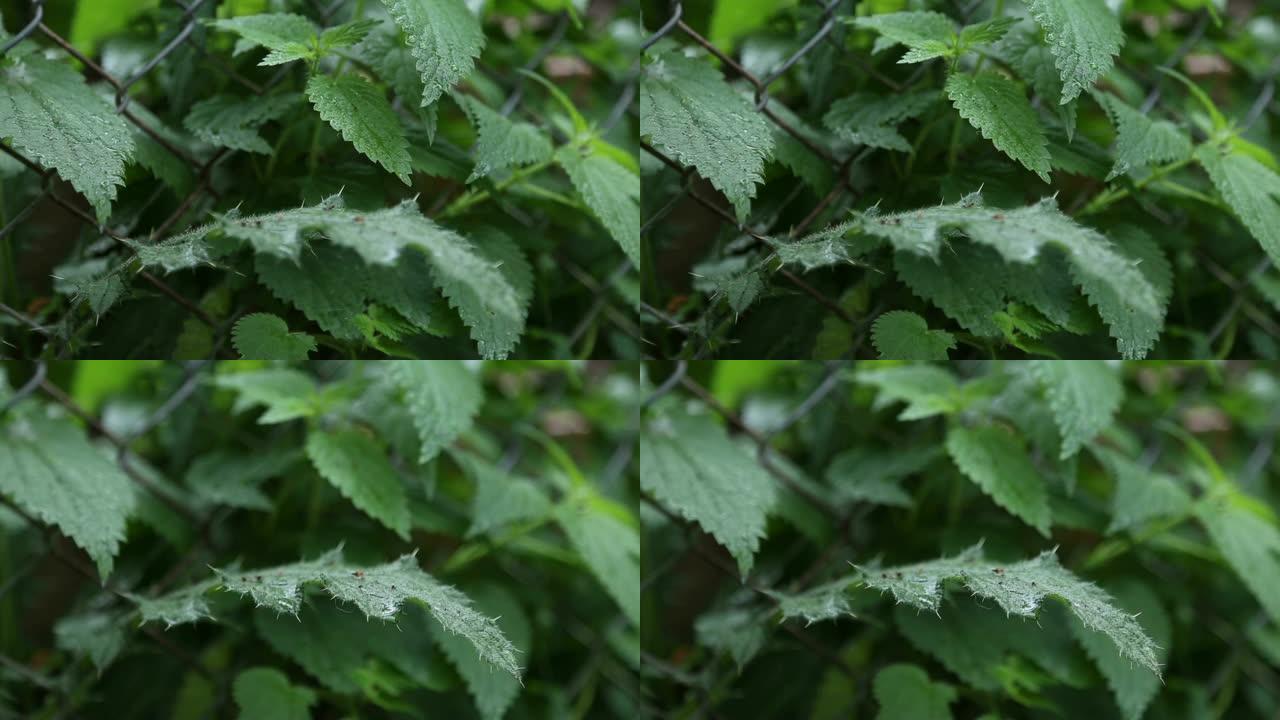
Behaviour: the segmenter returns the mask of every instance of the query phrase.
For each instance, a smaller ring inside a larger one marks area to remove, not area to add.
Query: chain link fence
[[[204,405],[211,400],[207,389],[219,363],[213,359],[169,364],[182,371],[163,380],[171,390],[157,398],[147,414],[129,419],[127,432],[109,427],[109,423],[80,405],[50,378],[50,369],[72,363],[30,363],[31,377],[0,405],[0,421],[21,403],[51,402],[85,423],[92,438],[112,449],[116,464],[144,495],[175,513],[195,529],[191,544],[157,581],[147,586],[125,587],[115,578],[104,582],[82,551],[50,525],[32,516],[0,494],[0,506],[12,511],[43,534],[45,552],[0,580],[0,600],[46,571],[47,561],[54,561],[132,607],[136,602],[131,596],[156,597],[173,590],[199,576],[204,565],[219,562],[232,547],[235,538],[217,531],[238,509],[232,506],[192,507],[152,478],[161,476],[153,469],[143,469],[139,448],[155,430],[189,404]],[[138,626],[155,648],[196,672],[218,689],[220,709],[229,707],[232,673],[212,673],[205,662],[150,623]],[[610,646],[609,627],[584,618],[559,595],[555,611],[563,630],[586,650],[598,654]],[[601,487],[618,485],[634,468],[637,433],[622,433],[608,454],[609,460],[596,480]],[[532,422],[555,413],[584,388],[558,373],[550,378],[528,415]],[[498,439],[503,443],[498,468],[511,473],[538,443],[530,442],[531,435],[513,427],[509,435]],[[635,678],[615,671],[609,663],[599,662],[601,675],[613,688],[640,705],[640,690]],[[346,362],[322,361],[311,364],[321,379],[334,379]],[[33,675],[27,665],[0,654],[0,664],[39,684],[41,676]],[[518,564],[507,567],[514,581],[534,588],[539,581]],[[591,361],[601,379],[618,365],[613,361]],[[143,566],[152,566],[168,549],[164,543],[159,543]],[[574,695],[584,691],[585,675],[574,678]],[[620,611],[615,611],[612,623],[626,623]]]
[[[740,222],[722,198],[710,197],[697,189],[696,169],[683,165],[642,140],[641,149],[679,175],[682,189],[642,222],[642,236],[687,199],[696,202],[726,227],[767,247],[769,235],[796,238],[830,223],[864,195],[852,182],[850,171],[876,150],[870,145],[842,152],[823,146],[785,120],[775,109],[783,103],[771,94],[771,88],[819,48],[829,48],[891,94],[905,92],[925,76],[928,63],[922,63],[902,82],[877,71],[863,56],[846,48],[837,33],[840,13],[851,16],[856,3],[846,0],[809,0],[801,5],[816,7],[817,16],[808,22],[809,32],[794,51],[760,77],[685,22],[685,2],[672,0],[669,14],[643,44],[644,52],[665,38],[683,39],[700,48],[722,63],[729,80],[740,79],[752,87],[755,110],[828,166],[835,180],[830,190],[808,209],[799,222],[784,230],[777,226],[786,209],[804,197],[804,185],[798,182],[779,207],[770,207],[770,216]],[[1243,313],[1273,339],[1280,340],[1280,326],[1268,311],[1246,296],[1250,279],[1271,267],[1265,256],[1244,275],[1234,274],[1200,252],[1196,258],[1232,293],[1233,301],[1208,332],[1210,345]],[[735,318],[731,309],[711,307],[698,322],[687,322],[645,300],[640,309],[662,328],[685,336],[695,359],[715,354],[712,334]],[[821,305],[824,311],[847,326],[854,339],[846,356],[853,355],[865,344],[872,320],[885,308],[879,305],[861,317],[854,317],[837,301],[783,266],[776,272],[784,281]],[[1273,105],[1280,60],[1275,60],[1260,81],[1259,90],[1241,126],[1246,131]],[[1167,69],[1177,66],[1203,38],[1212,16],[1202,9],[1186,39],[1160,66]],[[1161,89],[1166,79],[1156,69],[1128,68],[1145,78],[1144,85],[1151,88],[1140,110],[1146,114],[1155,111],[1164,97]],[[950,0],[958,22],[969,25],[985,0]],[[789,114],[804,118],[803,109],[790,108]]]
[[[0,243],[13,243],[13,234],[46,201],[54,203],[85,228],[107,238],[133,256],[137,252],[125,239],[157,244],[198,219],[223,197],[214,184],[213,170],[243,151],[219,147],[203,160],[173,143],[132,109],[130,90],[185,46],[193,50],[211,68],[258,97],[278,86],[293,69],[284,64],[262,85],[238,73],[207,46],[206,32],[197,32],[203,20],[213,17],[221,0],[165,0],[181,11],[162,48],[124,79],[116,77],[45,24],[44,0],[31,0],[31,19],[0,48],[1,57],[23,40],[48,41],[85,66],[90,81],[102,80],[114,90],[115,111],[185,165],[196,179],[195,185],[157,226],[145,232],[138,227],[142,213],[164,197],[164,187],[158,188],[134,215],[111,226],[99,222],[79,198],[70,198],[56,189],[57,174],[0,141],[0,150],[37,175],[41,191],[0,229]],[[555,257],[571,279],[586,290],[590,299],[580,320],[569,333],[568,349],[578,346],[601,315],[613,328],[639,342],[642,332],[632,317],[618,305],[614,283],[632,267],[625,258],[606,278],[598,278],[558,251]],[[214,356],[234,358],[227,345],[231,327],[252,308],[239,308],[220,322],[199,306],[199,299],[190,298],[156,275],[142,268],[137,277],[214,332]],[[74,351],[69,340],[79,335],[81,327],[62,332],[41,322],[37,313],[0,302],[0,312],[26,331],[45,337],[45,355],[66,358]],[[481,58],[476,69],[510,90],[499,111],[503,116],[522,112],[534,118],[538,115],[521,103],[527,98],[525,77],[485,66]],[[523,67],[534,71],[562,44],[573,17],[564,10],[556,15],[543,42]],[[601,130],[607,132],[629,114],[635,114],[635,98],[639,72],[638,65],[628,77]],[[340,23],[350,0],[305,0],[322,30]],[[506,206],[507,213],[533,232],[545,230],[547,219],[532,217]],[[466,188],[460,185],[434,201],[427,214],[432,216]],[[66,315],[73,317],[86,299],[76,299]],[[16,346],[5,340],[0,345],[0,359]],[[539,8],[532,0],[521,0],[531,8]],[[62,339],[63,347],[48,347]],[[83,323],[95,323],[98,318],[88,318]]]

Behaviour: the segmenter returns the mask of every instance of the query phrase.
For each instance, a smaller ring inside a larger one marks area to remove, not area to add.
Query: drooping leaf
[[[873,342],[881,358],[911,360],[947,360],[948,351],[956,347],[954,336],[942,330],[930,330],[923,317],[908,311],[892,311],[879,316],[873,324],[872,332]]]
[[[495,672],[477,648],[465,642],[461,636],[451,632],[443,632],[436,623],[434,637],[437,644],[462,677],[480,715],[483,720],[500,720],[519,695],[522,689],[516,672],[511,672],[515,677]],[[532,630],[527,614],[513,595],[495,586],[480,586],[473,591],[476,607],[486,615],[496,618],[492,621],[526,653],[531,648]]]
[[[639,628],[641,621],[640,557],[641,553],[640,535],[634,526],[622,521],[616,514],[626,511],[617,506],[610,505],[600,497],[588,495],[573,501],[561,504],[556,510],[555,517],[572,546],[634,627]]]
[[[403,393],[421,444],[419,462],[426,463],[471,427],[483,401],[483,392],[478,377],[461,363],[456,361],[409,361],[393,363],[387,371],[387,376]]]
[[[921,471],[938,458],[940,452],[935,449],[915,448],[908,452],[892,451],[878,452],[866,447],[855,447],[840,453],[832,460],[825,473],[825,478],[837,498],[847,502],[865,502],[902,507],[911,507],[914,503],[913,498],[899,485],[902,479]]]
[[[284,320],[274,314],[266,313],[257,313],[245,316],[235,323],[232,334],[233,345],[243,358],[294,361],[305,360],[316,348],[316,343],[313,337],[306,333],[298,332],[290,332]]]
[[[1199,146],[1195,154],[1196,159],[1207,171],[1214,185],[1227,203],[1275,264],[1280,264],[1280,176],[1248,155],[1238,152],[1224,151],[1207,142]]]
[[[198,138],[216,146],[265,154],[271,154],[272,148],[258,132],[259,128],[267,122],[278,120],[300,103],[302,97],[296,93],[279,93],[246,98],[230,95],[218,95],[204,99],[192,106],[184,121],[185,127]]]
[[[307,434],[306,453],[319,474],[335,487],[358,508],[393,531],[403,539],[408,540],[409,522],[408,504],[403,482],[390,462],[384,449],[368,435],[354,428],[334,431],[313,430]]]
[[[107,219],[119,185],[123,182],[124,168],[133,155],[135,146],[128,126],[110,104],[86,85],[82,77],[66,64],[33,53],[18,56],[0,63],[0,140],[7,139],[13,148],[45,167],[53,169],[88,199],[100,221]]]
[[[1103,361],[1033,361],[1028,367],[1043,388],[1062,438],[1061,457],[1066,458],[1072,455],[1110,425],[1124,397],[1124,388],[1115,370]]]
[[[1125,39],[1119,20],[1104,0],[1027,0],[1031,15],[1044,30],[1047,43],[1055,58],[1063,86],[1060,103],[1064,104],[1091,87],[1094,81],[1110,72]]]
[[[570,146],[565,146],[555,153],[556,160],[568,175],[576,191],[637,268],[640,263],[640,180],[637,175],[608,157],[594,152],[585,154]]]
[[[867,93],[856,93],[833,103],[823,118],[824,125],[833,132],[856,144],[908,152],[912,147],[895,128],[900,123],[919,116],[935,104],[940,95],[936,90],[907,92],[883,97]]]
[[[896,664],[884,668],[878,672],[873,683],[873,692],[880,708],[875,720],[952,720],[950,705],[957,700],[957,691],[949,684],[932,682],[926,672],[917,666],[909,664]]]
[[[1038,175],[1044,182],[1048,183],[1051,158],[1048,151],[1048,142],[1043,129],[1020,85],[1004,76],[993,72],[985,72],[975,75],[952,73],[948,78],[945,89],[957,112],[1003,153]]]
[[[474,148],[476,158],[473,170],[466,183],[471,183],[498,170],[541,162],[550,159],[552,152],[551,141],[544,132],[529,123],[513,121],[473,97],[466,95],[456,95],[460,104],[475,127],[477,138]]]
[[[1134,169],[1181,159],[1190,156],[1192,148],[1191,141],[1187,134],[1169,121],[1152,118],[1128,105],[1114,95],[1096,92],[1095,97],[1112,118],[1117,130],[1115,164],[1106,179],[1109,181]]]
[[[956,556],[912,565],[865,571],[856,577],[872,588],[893,594],[897,601],[937,613],[941,604],[943,583],[953,579],[962,583],[976,596],[993,600],[1008,614],[1030,617],[1035,616],[1046,596],[1064,601],[1086,628],[1103,633],[1114,643],[1120,654],[1156,674],[1160,672],[1154,643],[1133,617],[1116,606],[1110,596],[1095,585],[1077,577],[1060,565],[1054,552],[1048,551],[1032,559],[1008,565],[989,562],[983,558],[981,545],[977,545]]]
[[[88,554],[104,579],[111,574],[119,547],[125,536],[126,522],[137,503],[133,483],[113,460],[95,448],[68,417],[42,411],[14,413],[0,429],[0,491],[19,508],[36,519],[55,526]]]
[[[352,74],[336,76],[314,74],[306,85],[306,95],[322,118],[336,130],[362,154],[377,163],[409,185],[410,161],[407,138],[398,117],[383,93],[378,87]]]
[[[965,476],[976,484],[998,504],[1036,529],[1044,536],[1048,537],[1051,518],[1046,484],[1033,464],[1024,445],[1017,436],[996,425],[985,425],[973,427],[953,426],[948,430],[946,442],[947,451]]]
[[[641,136],[678,162],[693,167],[728,198],[741,218],[747,215],[758,184],[762,183],[764,163],[772,151],[773,141],[770,127],[749,101],[733,90],[713,67],[705,61],[689,58],[676,51],[648,56],[644,66],[640,95],[641,119]]]
[[[191,464],[185,476],[185,484],[200,498],[207,502],[268,512],[272,507],[271,501],[259,486],[266,480],[281,475],[300,459],[300,453],[290,449],[243,454],[224,451],[217,451],[202,455]]]
[[[1274,622],[1280,623],[1280,529],[1270,511],[1250,497],[1236,490],[1226,491],[1218,489],[1214,497],[1196,504],[1196,516],[1228,564]]]
[[[255,667],[238,673],[232,687],[232,694],[240,710],[239,720],[256,720],[270,718],[281,720],[311,720],[310,707],[319,700],[311,688],[292,685],[284,674],[278,670],[264,667]]]
[[[649,420],[640,440],[641,487],[679,515],[700,525],[728,550],[735,559],[743,577],[750,573],[760,541],[764,535],[766,519],[775,502],[776,494],[773,480],[754,459],[735,444],[711,417],[679,411],[658,414]]]
[[[318,29],[310,20],[297,14],[287,13],[266,13],[212,20],[209,24],[220,29],[236,33],[246,41],[266,48],[270,51],[260,64],[265,66],[276,65],[300,59],[312,59],[316,57],[315,43],[318,37]]]
[[[1115,696],[1117,704],[1126,720],[1140,720],[1149,704],[1160,690],[1162,685],[1159,678],[1121,656],[1104,634],[1094,630],[1087,630],[1080,622],[1074,622],[1071,627],[1078,641],[1093,660]],[[1168,658],[1172,634],[1171,621],[1157,596],[1146,586],[1130,582],[1115,588],[1114,595],[1118,604],[1124,609],[1133,612],[1136,619],[1155,642],[1157,661],[1163,664]]]
[[[877,50],[894,43],[899,43],[908,47],[908,52],[900,59],[899,63],[913,63],[953,54],[956,31],[954,23],[943,14],[931,11],[910,11],[874,15],[856,18],[854,22],[856,26],[876,30],[886,42],[877,42]]]
[[[433,104],[455,84],[469,76],[485,44],[485,37],[479,21],[463,0],[382,0],[389,13],[407,37],[424,86],[421,105],[425,107]]]

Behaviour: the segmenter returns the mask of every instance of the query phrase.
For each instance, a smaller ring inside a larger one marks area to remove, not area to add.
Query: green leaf
[[[1109,595],[1095,585],[1080,579],[1062,567],[1053,551],[1044,552],[1036,558],[1008,565],[984,561],[981,545],[977,545],[956,556],[917,564],[862,572],[861,578],[870,588],[893,593],[897,601],[937,613],[941,604],[943,583],[952,579],[960,581],[977,597],[993,600],[1008,614],[1029,617],[1035,616],[1045,598],[1054,597],[1066,603],[1087,629],[1099,631],[1110,638],[1122,656],[1159,675],[1155,644],[1133,617],[1115,606]]]
[[[410,49],[416,60],[424,87],[421,105],[425,107],[433,104],[456,83],[470,75],[485,44],[485,37],[479,21],[463,0],[382,0],[389,13],[408,38]]]
[[[312,430],[307,434],[306,453],[319,474],[335,487],[359,509],[393,531],[403,539],[409,540],[409,518],[408,503],[401,478],[390,462],[384,449],[368,435],[354,428],[335,431]]]
[[[935,449],[914,448],[908,451],[876,451],[866,447],[855,447],[837,454],[826,470],[825,477],[835,496],[845,502],[864,502],[901,507],[911,507],[914,503],[912,497],[899,485],[902,479],[920,472],[941,454]]]
[[[1280,623],[1280,531],[1272,514],[1256,500],[1234,489],[1224,490],[1218,489],[1216,495],[1196,505],[1196,515],[1211,539],[1226,561],[1274,622]]]
[[[1114,479],[1115,485],[1111,508],[1112,520],[1106,532],[1114,533],[1133,528],[1157,517],[1178,516],[1188,512],[1191,507],[1191,498],[1175,479],[1167,475],[1145,468],[1113,449],[1098,445],[1091,447],[1093,453]]]
[[[992,72],[984,72],[976,75],[953,73],[948,77],[945,89],[958,113],[1003,153],[1038,175],[1044,182],[1049,183],[1050,158],[1047,139],[1043,129],[1021,86],[1003,75]]]
[[[622,521],[618,515],[631,516],[627,511],[594,495],[589,495],[560,504],[556,511],[556,519],[571,545],[635,628],[641,627],[641,604],[640,565],[641,545],[640,536],[635,526]]]
[[[776,501],[774,481],[751,456],[731,440],[720,425],[707,415],[693,415],[679,409],[650,418],[640,439],[641,488],[684,518],[696,522],[721,543],[736,560],[741,574],[745,577],[751,570],[760,541],[764,536],[767,516]]]
[[[1081,623],[1073,622],[1071,626],[1076,638],[1097,666],[1115,696],[1117,704],[1126,720],[1140,720],[1149,704],[1160,690],[1162,685],[1159,677],[1147,672],[1121,656],[1114,645],[1102,633],[1087,629]],[[1171,621],[1156,595],[1146,586],[1130,583],[1118,587],[1114,594],[1118,605],[1125,610],[1130,611],[1156,644],[1157,661],[1163,663],[1167,660],[1172,636]]]
[[[277,669],[257,667],[239,672],[232,686],[232,694],[240,709],[239,720],[259,720],[269,718],[277,720],[311,720],[310,707],[319,700],[311,688],[291,685],[287,677]]]
[[[54,628],[56,643],[59,648],[89,659],[97,671],[99,676],[119,655],[126,646],[125,620],[121,617],[103,612],[90,612],[67,616],[58,621]]]
[[[550,513],[552,505],[545,492],[531,480],[515,476],[503,471],[493,464],[462,453],[458,453],[453,456],[474,483],[474,492],[471,505],[471,525],[467,533],[468,537],[489,533],[516,522],[546,517]]]
[[[210,238],[224,236],[248,242],[257,251],[297,261],[309,235],[319,234],[337,245],[355,250],[369,265],[395,266],[408,247],[422,250],[430,264],[432,277],[469,328],[483,358],[502,358],[511,352],[523,331],[532,291],[532,272],[516,245],[502,234],[480,228],[470,240],[423,217],[412,200],[391,208],[365,213],[343,209],[340,196],[333,196],[315,206],[247,216],[230,213],[213,222],[172,239],[164,249],[138,251],[144,265],[160,265],[167,268],[187,267],[209,257]]]
[[[1111,117],[1117,128],[1115,164],[1106,179],[1109,181],[1134,169],[1187,158],[1191,153],[1192,147],[1189,136],[1182,130],[1168,121],[1155,119],[1133,108],[1114,96],[1098,92],[1094,96]]]
[[[513,671],[514,677],[495,672],[477,648],[467,643],[457,634],[441,631],[438,625],[434,625],[437,644],[462,677],[483,720],[500,720],[519,695],[521,688],[517,674]],[[495,618],[494,622],[526,652],[531,649],[532,630],[526,613],[513,595],[496,587],[484,586],[474,590],[475,604],[484,613]]]
[[[111,105],[86,85],[80,74],[67,65],[34,53],[15,57],[0,62],[0,140],[7,139],[13,148],[46,168],[53,168],[91,203],[99,220],[104,221],[109,217],[117,186],[122,184],[125,166],[133,155],[135,146],[128,126]]]
[[[946,442],[947,451],[962,473],[976,484],[999,505],[1048,537],[1052,520],[1045,483],[1033,463],[1023,442],[1014,434],[999,426],[987,425],[973,427],[953,426],[948,430]]]
[[[796,594],[790,594],[771,591],[765,592],[777,602],[783,621],[798,618],[805,620],[806,626],[819,622],[838,619],[843,616],[856,617],[849,605],[846,593],[847,582],[837,581]]]
[[[1222,150],[1210,143],[1199,145],[1195,154],[1196,159],[1207,171],[1213,183],[1226,202],[1268,255],[1273,263],[1280,264],[1280,176],[1249,156],[1240,153]]]
[[[877,42],[876,51],[894,43],[899,43],[908,47],[909,51],[900,59],[899,63],[912,63],[955,54],[956,29],[954,23],[942,13],[930,12],[897,12],[856,18],[853,23],[858,27],[876,30],[887,43]]]
[[[458,101],[475,127],[477,138],[474,148],[476,157],[474,169],[466,182],[471,183],[498,170],[550,160],[552,153],[552,143],[544,132],[529,123],[512,121],[471,96],[455,95]]]
[[[874,323],[872,330],[873,342],[881,358],[912,360],[948,360],[948,351],[956,347],[955,338],[950,333],[940,330],[930,330],[924,319],[915,313],[907,311],[892,311],[879,316]]]
[[[355,20],[326,29],[320,34],[320,40],[323,47],[327,48],[348,47],[356,45],[362,41],[370,32],[374,28],[379,26],[380,20],[365,18]]]
[[[768,239],[780,262],[785,265],[799,265],[807,272],[818,268],[852,262],[852,258],[856,250],[846,238],[851,226],[847,223],[841,223],[793,240],[785,240],[773,238]]]
[[[290,333],[283,319],[271,313],[256,313],[242,317],[234,326],[232,336],[234,346],[243,358],[295,361],[305,360],[316,348],[316,342],[312,336],[306,333]]]
[[[917,365],[904,365],[858,371],[855,378],[858,382],[872,385],[879,390],[874,406],[877,410],[899,401],[905,402],[907,406],[898,416],[899,420],[910,421],[954,412],[961,408],[955,396],[960,388],[954,376],[946,370],[936,366],[921,364]]]
[[[160,621],[165,623],[167,628],[182,624],[193,623],[212,617],[206,594],[221,583],[216,577],[171,592],[159,597],[150,598],[129,594],[125,595],[137,605],[141,623]]]
[[[295,107],[302,99],[299,93],[282,93],[273,95],[244,97],[229,95],[218,95],[204,99],[192,106],[184,121],[184,126],[198,138],[216,146],[270,155],[272,147],[259,135],[258,130],[265,123],[280,119]]]
[[[1009,17],[995,17],[983,22],[963,27],[960,33],[960,42],[965,47],[971,47],[977,45],[996,43],[1001,40],[1013,25],[1017,23],[1017,18]]]
[[[592,152],[586,154],[571,146],[565,145],[555,153],[556,162],[566,171],[576,191],[636,267],[640,267],[640,180],[637,175],[608,157]]]
[[[259,419],[259,424],[274,424],[312,415],[315,411],[313,400],[317,393],[316,384],[310,376],[297,370],[281,368],[222,374],[215,377],[214,382],[218,387],[235,391],[238,396],[232,410],[236,413],[261,405],[267,408]]]
[[[899,279],[917,296],[932,303],[965,329],[979,336],[994,337],[1002,334],[994,316],[1005,309],[1008,273],[998,254],[990,248],[963,241],[954,241],[936,259],[900,250],[894,254],[894,266]]]
[[[649,56],[644,66],[640,95],[642,137],[678,162],[695,168],[731,201],[740,219],[747,215],[758,184],[763,182],[764,163],[773,150],[772,134],[768,124],[749,101],[728,85],[714,67],[703,60],[688,58],[676,51]]]
[[[1142,358],[1152,346],[1163,324],[1167,295],[1153,285],[1141,268],[1097,231],[1079,224],[1060,212],[1049,197],[1033,205],[1009,210],[984,209],[981,196],[974,192],[953,205],[930,207],[884,215],[860,215],[861,230],[889,241],[898,250],[937,257],[942,247],[943,232],[950,229],[962,230],[973,241],[995,248],[1007,262],[1029,264],[1046,254],[1045,247],[1057,247],[1066,253],[1074,278],[1108,325],[1124,358]]]
[[[236,33],[250,43],[264,47],[271,51],[259,64],[263,66],[277,65],[300,59],[312,60],[317,57],[315,44],[318,37],[318,29],[310,20],[297,14],[285,13],[268,13],[208,21],[210,25],[216,28]]]
[[[1033,361],[1027,367],[1043,388],[1062,438],[1060,457],[1065,459],[1076,452],[1110,425],[1124,398],[1124,388],[1115,370],[1102,361]]]
[[[759,614],[743,609],[733,609],[724,611],[708,612],[698,616],[694,626],[698,642],[713,650],[727,654],[735,663],[740,671],[754,658],[763,647],[768,638],[768,630],[764,618]]]
[[[1038,97],[1054,111],[1062,122],[1068,141],[1073,138],[1077,118],[1078,100],[1063,104],[1057,102],[1064,93],[1064,85],[1054,65],[1055,60],[1050,49],[1042,42],[1040,29],[1031,22],[1023,22],[1016,27],[1000,42],[999,51],[1019,75],[1031,86]]]
[[[126,535],[126,522],[137,503],[133,483],[113,460],[90,444],[78,426],[68,418],[40,411],[14,413],[0,430],[0,491],[19,508],[36,519],[55,526],[90,556],[103,579],[111,574],[115,558]]]
[[[410,161],[407,138],[398,117],[380,88],[352,74],[337,76],[318,74],[311,77],[306,86],[306,94],[320,116],[336,130],[362,154],[377,163],[409,185]]]
[[[421,443],[419,462],[426,463],[471,427],[483,401],[483,392],[478,377],[459,361],[407,361],[392,363],[386,371],[388,379],[403,392]]]
[[[856,93],[833,103],[822,119],[826,127],[852,143],[907,152],[911,151],[911,146],[904,137],[894,129],[900,123],[919,116],[934,105],[941,95],[935,90],[907,92],[884,97],[867,93]]]
[[[1060,103],[1065,104],[1092,86],[1093,82],[1111,71],[1115,57],[1123,46],[1125,37],[1118,18],[1103,0],[1028,0],[1028,7],[1033,18],[1044,29],[1046,40],[1054,56],[1063,85]]]
[[[951,685],[931,682],[926,672],[917,666],[909,664],[895,664],[884,668],[877,673],[873,683],[873,692],[880,709],[876,716],[877,720],[952,720],[950,705],[957,701],[957,692]]]
[[[272,507],[271,500],[260,490],[260,485],[267,480],[281,475],[295,464],[300,458],[300,452],[291,449],[262,451],[251,454],[243,454],[220,450],[199,456],[189,467],[184,479],[185,485],[206,502],[262,511],[270,511]]]

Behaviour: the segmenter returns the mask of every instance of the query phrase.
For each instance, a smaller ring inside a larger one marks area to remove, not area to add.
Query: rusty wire
[[[134,103],[128,92],[184,46],[207,58],[214,69],[255,95],[264,95],[289,76],[289,65],[281,66],[265,84],[258,84],[240,75],[217,55],[207,51],[203,40],[194,31],[205,14],[210,14],[222,0],[167,0],[181,10],[176,27],[160,50],[124,79],[117,78],[44,23],[44,0],[31,0],[32,20],[0,47],[0,56],[27,39],[44,38],[82,64],[92,76],[112,87],[115,111],[191,170],[197,182],[168,216],[146,235],[146,244],[158,243],[185,223],[203,197],[217,201],[222,196],[213,185],[213,169],[241,151],[217,147],[204,161],[173,143],[129,107]],[[7,145],[0,143],[0,150],[36,174],[42,190],[0,229],[0,242],[13,242],[10,237],[46,199],[56,204],[84,226],[122,246],[132,259],[137,250],[125,242],[132,233],[122,233],[101,223],[74,198],[69,198],[54,190],[55,173]],[[214,350],[217,357],[234,357],[225,349],[232,325],[244,314],[243,309],[231,311],[223,322],[211,317],[195,300],[188,298],[159,276],[140,268],[136,276],[214,332]],[[641,342],[641,329],[624,314],[613,310],[609,299],[615,279],[631,265],[626,261],[603,282],[584,272],[570,275],[585,287],[590,297],[583,304],[589,313],[580,324],[585,326],[602,315],[623,333]],[[563,11],[557,15],[554,27],[524,67],[533,70],[562,43],[572,17]],[[500,110],[505,115],[524,108],[525,88],[523,76],[502,76],[496,79],[511,88]],[[638,68],[625,86],[603,129],[608,130],[634,105]],[[46,345],[54,340],[55,333],[26,312],[5,305],[1,311],[46,338]],[[328,27],[346,0],[307,0],[323,28]],[[65,313],[69,319],[86,300],[74,299]],[[575,328],[570,350],[586,333]],[[121,272],[122,266],[108,271],[113,274]],[[447,200],[451,193],[442,193],[442,200]]]

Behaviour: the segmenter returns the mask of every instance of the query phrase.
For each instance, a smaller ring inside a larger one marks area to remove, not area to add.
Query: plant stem
[[[487,200],[491,197],[493,192],[499,192],[540,172],[552,164],[552,160],[546,160],[518,170],[502,181],[498,183],[490,190],[468,191],[449,203],[441,212],[439,217],[446,218],[455,216],[474,206]]]
[[[1100,212],[1116,202],[1130,195],[1133,191],[1142,189],[1151,183],[1187,165],[1192,161],[1191,156],[1160,167],[1155,170],[1148,176],[1138,181],[1130,188],[1112,188],[1101,193],[1092,200],[1078,213],[1076,217],[1082,217]]]

